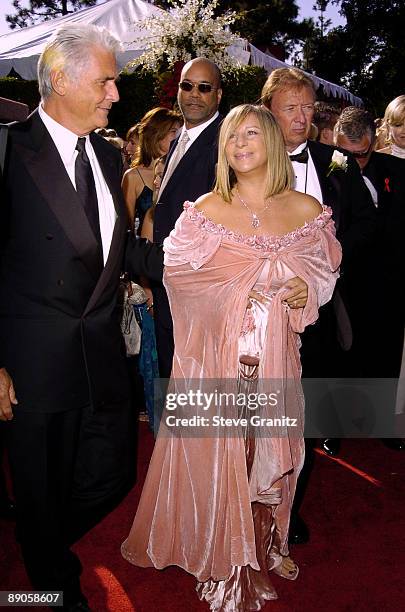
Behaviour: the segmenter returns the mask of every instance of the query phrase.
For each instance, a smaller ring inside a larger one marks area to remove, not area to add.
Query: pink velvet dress
[[[175,344],[170,392],[179,393],[199,385],[201,389],[253,390],[257,393],[277,390],[277,403],[261,407],[260,414],[267,424],[261,428],[241,428],[237,420],[225,433],[214,427],[192,434],[185,428],[172,433],[162,422],[131,531],[121,548],[124,558],[137,566],[161,568],[177,564],[198,578],[197,593],[213,610],[226,612],[260,610],[267,600],[278,597],[269,579],[269,570],[277,567],[288,553],[289,518],[297,480],[304,458],[304,400],[300,381],[299,334],[317,319],[319,307],[331,298],[337,277],[342,249],[335,237],[331,211],[328,207],[311,222],[283,236],[254,236],[237,234],[211,221],[191,203],[187,203],[173,230],[164,243],[165,257],[164,281],[172,310]],[[304,309],[289,309],[284,302],[284,283],[293,276],[301,277],[308,284],[308,300]],[[258,358],[252,378],[240,361],[242,355]],[[249,309],[249,292],[254,288],[267,297],[266,305],[253,300]],[[224,409],[225,416],[247,414],[250,410],[229,406]],[[284,424],[286,416],[296,421],[294,428]],[[212,418],[213,410],[200,413]],[[278,423],[269,430],[267,422]]]

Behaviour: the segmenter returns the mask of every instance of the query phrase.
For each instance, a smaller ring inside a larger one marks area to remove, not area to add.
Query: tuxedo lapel
[[[87,217],[54,143],[38,114],[34,113],[31,117],[32,125],[30,133],[32,144],[32,148],[16,143],[15,147],[24,162],[31,177],[39,191],[58,220],[69,240],[79,255],[88,270],[93,277],[97,278],[98,261],[98,245],[90,226]]]
[[[379,172],[378,164],[376,163],[375,156],[379,154],[373,152],[367,165],[364,169],[362,173],[365,176],[371,181],[376,190],[378,190],[380,186],[380,176],[381,172]]]
[[[94,292],[87,306],[86,313],[95,305],[114,275],[117,276],[121,270],[117,270],[117,261],[119,261],[119,254],[122,250],[125,233],[127,226],[127,216],[122,194],[117,166],[111,156],[106,153],[99,140],[93,133],[90,138],[105,180],[112,196],[117,217],[115,223],[109,252],[107,260]]]
[[[166,191],[170,193],[171,186],[175,185],[181,176],[185,176],[190,168],[195,164],[198,159],[199,153],[199,147],[202,145],[198,143],[198,138],[190,147],[188,150],[180,160],[178,164],[174,170],[166,186],[163,193]]]
[[[213,136],[218,133],[218,125],[223,119],[219,116],[216,120],[211,123],[198,137],[191,145],[179,162],[172,174],[159,199],[160,200],[165,201],[172,189],[176,187],[176,183],[180,180],[182,176],[187,176],[188,171],[197,163],[201,152],[201,148],[212,142]],[[167,169],[172,154],[179,139],[177,138],[173,146],[170,151],[169,157],[166,166]]]
[[[318,143],[312,141],[308,141],[308,146],[317,174],[322,194],[323,204],[332,208],[335,225],[337,230],[339,225],[340,209],[339,203],[341,195],[341,185],[338,176],[332,172],[329,175],[329,167],[334,149],[333,147],[319,145]]]
[[[333,182],[333,172],[327,176],[329,172],[329,165],[332,157],[333,149],[324,151],[323,148],[319,149],[312,141],[309,141],[308,145],[317,174],[322,193],[324,204],[331,206],[330,198],[336,187]]]
[[[370,180],[376,191],[378,196],[378,208],[381,209],[390,207],[394,199],[399,198],[399,185],[403,180],[403,175],[402,170],[405,169],[405,163],[401,164],[403,168],[395,170],[395,163],[397,160],[391,156],[380,153],[373,152],[370,157],[369,162],[363,170],[362,174]],[[402,203],[404,199],[402,195]],[[394,167],[391,166],[394,162]]]

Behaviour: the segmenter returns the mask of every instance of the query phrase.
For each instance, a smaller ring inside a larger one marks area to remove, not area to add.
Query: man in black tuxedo
[[[218,133],[221,120],[218,110],[222,94],[220,71],[214,63],[204,58],[196,58],[187,63],[182,70],[178,93],[178,103],[184,118],[184,125],[179,135],[172,144],[166,164],[154,217],[154,242],[160,244],[169,235],[182,211],[184,202],[188,200],[193,201],[203,194],[212,190],[215,180],[215,169],[217,161],[217,145]],[[158,283],[153,286],[155,327],[156,331],[160,376],[165,379],[170,376],[173,353],[173,332],[170,310],[165,290],[162,284]]]
[[[86,25],[71,25],[59,29],[38,60],[38,78],[42,102],[27,121],[10,125],[4,180],[4,197],[1,210],[2,235],[0,258],[0,419],[6,421],[9,458],[17,506],[17,531],[27,572],[35,589],[64,591],[64,610],[88,610],[80,585],[81,564],[69,546],[120,500],[131,484],[134,459],[132,418],[130,412],[129,387],[116,300],[128,222],[120,187],[122,161],[118,151],[92,130],[107,125],[109,109],[119,98],[115,82],[117,76],[116,55],[121,45],[104,29]]]
[[[357,164],[351,156],[336,155],[334,147],[308,140],[314,112],[314,105],[316,96],[313,81],[303,72],[294,68],[281,68],[273,71],[269,76],[262,90],[262,102],[274,115],[282,130],[287,150],[290,155],[296,177],[295,189],[310,194],[322,203],[331,207],[337,236],[342,245],[343,257],[341,268],[341,277],[338,281],[332,301],[320,309],[319,320],[302,334],[301,362],[304,378],[331,378],[349,374],[343,352],[351,347],[352,333],[350,322],[350,306],[346,294],[346,278],[350,277],[352,264],[371,240],[375,230],[376,214],[370,195],[361,177]],[[313,440],[306,439],[307,457],[299,479],[291,520],[290,541],[298,543],[308,540],[308,532],[298,513],[311,467]],[[333,166],[332,156],[341,161]]]
[[[365,110],[347,106],[342,113],[335,127],[335,140],[338,145],[348,151],[355,157],[377,210],[378,225],[375,239],[363,258],[356,261],[362,283],[362,293],[365,298],[355,304],[355,314],[359,331],[359,340],[354,347],[357,360],[362,370],[362,375],[380,378],[399,378],[404,340],[405,312],[405,293],[404,284],[398,280],[403,277],[403,264],[405,257],[403,234],[405,226],[405,161],[399,158],[374,151],[376,137],[374,120],[370,113]],[[397,450],[405,450],[405,440],[397,438],[384,440],[386,445]],[[385,287],[389,290],[395,286],[395,304],[388,299]],[[368,303],[373,300],[373,308],[364,308],[364,300]]]

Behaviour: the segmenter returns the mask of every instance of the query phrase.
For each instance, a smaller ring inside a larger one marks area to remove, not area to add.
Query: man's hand
[[[288,290],[285,295],[283,301],[291,308],[296,309],[300,308],[304,308],[307,302],[308,294],[308,287],[306,283],[302,279],[298,277],[294,277],[285,283],[284,289]]]
[[[6,421],[11,420],[13,417],[12,405],[18,404],[15,394],[13,383],[11,378],[5,368],[0,368],[0,421]]]

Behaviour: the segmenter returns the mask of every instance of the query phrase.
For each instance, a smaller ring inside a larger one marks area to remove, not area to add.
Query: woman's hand
[[[248,302],[247,308],[251,308],[252,305],[251,302],[252,299],[257,301],[263,304],[265,304],[268,302],[268,298],[267,298],[262,294],[254,290],[249,291],[248,299],[249,297]]]
[[[13,419],[13,413],[12,406],[18,404],[16,397],[12,380],[5,368],[0,368],[0,421],[7,421]]]
[[[154,307],[153,300],[153,296],[152,291],[149,285],[148,280],[143,277],[140,278],[140,283],[144,290],[147,296],[147,303],[146,301],[147,311],[152,317],[154,316],[153,305]]]
[[[298,277],[294,277],[285,283],[283,287],[286,291],[283,302],[293,309],[304,308],[307,302],[308,296],[308,286],[305,281]]]

